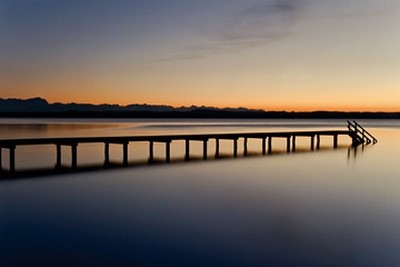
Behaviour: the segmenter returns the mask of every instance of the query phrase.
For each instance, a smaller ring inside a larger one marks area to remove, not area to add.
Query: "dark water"
[[[323,139],[321,151],[309,152],[309,139],[298,140],[299,152],[289,154],[281,153],[265,156],[171,164],[24,179],[0,181],[0,266],[221,266],[400,266],[400,174],[398,159],[400,148],[400,123],[396,121],[362,121],[379,140],[377,145],[353,150],[348,148],[349,140],[340,139],[340,148],[333,151],[331,139]],[[345,121],[301,121],[247,120],[123,121],[26,121],[3,120],[1,126],[1,138],[17,137],[110,135],[207,132],[264,131],[299,129],[345,129]],[[45,164],[54,158],[52,147],[40,149],[40,156],[35,156],[27,149],[17,150],[17,167]],[[81,148],[79,163],[101,160],[101,156],[93,157],[94,150],[102,152],[101,147],[90,146]],[[129,148],[139,157],[146,153],[146,145],[142,144]],[[178,158],[183,155],[183,144],[177,143],[172,146],[173,155]],[[255,154],[260,154],[259,141],[253,141],[248,148]],[[227,154],[232,150],[228,141],[221,146]],[[275,144],[277,152],[285,150],[284,142]],[[114,159],[119,160],[120,151],[115,147]],[[158,147],[155,152],[161,156],[164,147]],[[201,154],[201,144],[192,151]]]

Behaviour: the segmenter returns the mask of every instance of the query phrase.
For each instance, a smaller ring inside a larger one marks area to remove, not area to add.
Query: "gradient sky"
[[[267,110],[322,110],[400,111],[400,1],[396,0],[0,0],[0,98],[26,98],[40,96],[51,102],[72,102],[128,104],[133,103],[166,104],[177,106],[199,105],[259,108]]]

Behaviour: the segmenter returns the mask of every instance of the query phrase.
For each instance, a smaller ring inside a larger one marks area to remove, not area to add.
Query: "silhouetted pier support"
[[[128,142],[124,142],[123,145],[123,166],[126,167],[128,166],[128,147],[129,143]]]
[[[266,155],[266,137],[263,137],[262,140],[262,155]]]
[[[287,153],[290,153],[290,148],[291,150],[290,144],[290,140],[291,140],[290,136],[286,138],[287,140],[287,147],[286,145],[287,149]]]
[[[62,164],[62,146],[69,146],[71,149],[71,167],[72,169],[76,169],[77,167],[77,149],[78,143],[56,143],[56,160],[55,167],[56,169],[61,168]]]
[[[123,161],[122,165],[124,166],[128,166],[128,150],[129,142],[104,142],[104,167],[106,167],[110,166],[110,144],[115,144],[122,145],[123,155]]]
[[[165,142],[165,150],[166,148],[165,152],[166,162],[169,163],[170,161],[170,151],[171,141],[169,140]]]
[[[313,136],[315,135],[311,136],[311,146],[310,144],[311,148],[310,146],[311,151],[314,151],[315,143],[315,136]]]
[[[16,146],[10,146],[9,149],[9,155],[10,171],[11,173],[15,172],[15,152]]]
[[[220,139],[218,138],[216,138],[215,143],[215,158],[219,158],[219,149],[220,151],[219,146],[220,144],[219,143]]]
[[[243,155],[246,156],[247,156],[248,152],[248,139],[245,137],[243,141]]]
[[[110,144],[107,142],[105,142],[104,145],[104,165],[105,167],[109,166],[110,162],[109,150]]]
[[[203,160],[207,160],[208,155],[208,138],[204,138],[200,139],[185,139],[185,154],[184,159],[185,161],[189,161],[190,159],[190,141],[201,141],[203,146],[203,154],[202,156]],[[219,157],[219,140],[217,140],[216,143],[217,143],[216,148],[216,158]]]
[[[333,137],[333,147],[336,149],[338,146],[338,136],[336,133]]]
[[[269,137],[268,140],[268,154],[271,154],[272,152],[272,137]]]
[[[207,149],[208,151],[208,139],[204,139],[206,140],[203,140],[203,160],[207,160],[207,156],[208,152]]]
[[[191,140],[187,139],[185,141],[185,161],[189,161],[190,157],[190,141]]]
[[[71,165],[72,169],[76,169],[77,167],[77,148],[78,144],[72,144],[71,147]]]
[[[4,147],[0,147],[0,172],[4,171],[3,170],[3,166],[2,162],[3,158],[2,156],[3,148],[8,149],[9,151],[9,171],[10,173],[14,173],[15,171],[15,154],[16,146],[14,145],[9,145],[11,146]]]
[[[248,152],[248,141],[246,137],[245,136],[244,141],[243,145],[244,145],[243,151],[243,155],[246,156],[247,156]]]
[[[155,141],[153,140],[149,141],[149,155],[148,162],[150,163],[154,163],[154,143],[156,142],[165,143],[165,161],[166,163],[170,163],[171,157],[171,144],[172,140],[166,139],[168,140],[159,140]]]
[[[61,146],[60,144],[56,144],[56,160],[55,167],[57,168],[61,168],[61,163],[62,165],[61,159],[61,155],[62,151],[61,150]]]
[[[234,157],[236,158],[238,154],[238,139],[236,138],[234,139],[233,140],[233,157]]]
[[[148,158],[149,163],[153,163],[154,161],[154,141],[150,141],[149,144],[149,160]]]
[[[296,136],[292,136],[292,151],[295,152],[296,150]]]
[[[208,141],[211,139],[215,140],[215,158],[220,158],[220,140],[225,140],[232,141],[233,145],[233,157],[238,157],[238,141],[243,139],[243,156],[249,155],[249,139],[261,139],[262,153],[263,155],[272,153],[274,138],[286,139],[286,152],[296,151],[297,147],[297,138],[301,137],[310,138],[310,150],[320,149],[321,141],[321,136],[325,136],[333,138],[333,147],[337,149],[340,135],[350,136],[353,146],[360,144],[374,144],[378,141],[361,126],[355,122],[348,122],[348,130],[301,131],[283,132],[255,132],[251,133],[199,134],[168,135],[150,136],[127,136],[105,137],[82,137],[60,138],[14,139],[0,140],[0,171],[3,175],[7,171],[3,169],[4,150],[9,150],[9,173],[13,174],[16,170],[16,146],[44,145],[55,145],[55,168],[58,169],[62,167],[62,146],[70,147],[71,151],[71,169],[74,170],[78,168],[78,144],[96,143],[100,143],[104,144],[104,166],[109,166],[110,162],[110,144],[115,144],[122,145],[122,166],[129,166],[128,150],[130,142],[149,142],[149,163],[154,162],[154,142],[165,143],[165,161],[168,163],[171,159],[171,143],[174,141],[184,141],[184,161],[190,160],[190,141],[198,141],[202,142],[203,152],[202,156],[203,160],[207,160],[208,154]]]

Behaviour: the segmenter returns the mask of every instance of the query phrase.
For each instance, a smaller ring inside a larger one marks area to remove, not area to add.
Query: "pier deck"
[[[47,145],[55,145],[56,149],[56,161],[55,168],[61,168],[61,150],[63,146],[67,146],[71,148],[71,169],[76,169],[78,165],[78,145],[88,143],[100,143],[104,144],[104,166],[110,165],[109,148],[110,144],[118,144],[123,146],[123,166],[128,166],[128,144],[136,142],[149,142],[149,163],[153,162],[154,158],[154,142],[165,143],[165,161],[170,163],[170,146],[172,141],[185,141],[185,151],[184,160],[190,160],[190,141],[199,141],[203,142],[203,157],[205,161],[207,158],[208,141],[211,139],[215,140],[215,157],[219,158],[219,140],[233,140],[233,156],[237,158],[238,152],[238,140],[243,139],[244,150],[244,155],[247,155],[247,145],[248,139],[262,139],[262,154],[272,154],[272,140],[275,138],[285,138],[287,151],[288,152],[296,150],[296,137],[310,137],[310,150],[320,149],[320,140],[321,136],[331,136],[333,148],[338,148],[338,136],[347,136],[351,138],[353,145],[376,143],[376,139],[357,123],[348,122],[348,130],[299,131],[277,132],[261,132],[231,133],[191,134],[169,135],[120,136],[104,137],[79,137],[55,138],[6,139],[0,140],[0,174],[4,172],[2,164],[2,149],[9,149],[9,164],[8,173],[12,174],[16,172],[15,158],[16,148],[20,146]]]

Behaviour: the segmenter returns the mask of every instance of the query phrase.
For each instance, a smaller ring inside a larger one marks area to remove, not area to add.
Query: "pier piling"
[[[78,144],[71,144],[71,167],[72,169],[76,169],[77,167],[77,148]]]
[[[215,158],[219,158],[219,140],[220,142],[219,138],[216,138],[215,143]]]
[[[154,143],[155,142],[151,141],[149,143],[149,163],[153,163],[154,159]]]
[[[243,155],[246,156],[247,156],[248,152],[248,141],[246,137],[244,139],[244,146]]]
[[[56,144],[56,162],[55,167],[57,168],[61,168],[62,160],[61,158],[62,156],[61,144]]]
[[[314,150],[315,143],[314,145],[315,140],[315,136],[313,134],[310,139],[311,139],[311,148],[310,146],[311,151],[315,151]]]
[[[170,150],[171,140],[170,142],[169,140],[165,142],[166,148],[166,162],[169,163],[170,163]]]
[[[109,166],[110,161],[109,152],[109,144],[110,143],[106,142],[104,144],[104,166]]]
[[[294,134],[292,137],[292,151],[295,152],[296,150],[296,137]]]
[[[333,147],[336,149],[338,146],[338,136],[336,133],[333,137]]]
[[[234,138],[236,139],[233,139],[233,155],[236,159],[237,155],[238,149],[238,144],[237,146],[238,139]]]
[[[66,146],[71,148],[71,169],[74,170],[78,168],[78,144],[85,143],[100,143],[104,144],[104,166],[110,165],[110,144],[118,144],[123,146],[123,166],[128,166],[128,147],[130,142],[149,142],[149,163],[154,162],[154,142],[158,142],[165,143],[165,161],[170,163],[171,153],[171,142],[178,140],[185,142],[185,150],[184,161],[190,160],[190,141],[201,141],[203,145],[203,159],[207,161],[208,153],[208,143],[209,139],[215,139],[215,158],[220,158],[220,140],[232,140],[233,144],[233,157],[238,157],[238,140],[243,138],[243,155],[247,156],[249,152],[248,142],[250,138],[255,139],[261,139],[262,151],[263,155],[272,153],[273,145],[273,138],[286,138],[286,152],[296,151],[296,142],[298,137],[310,137],[310,150],[320,149],[321,141],[321,136],[333,137],[333,147],[337,149],[340,135],[349,136],[352,140],[352,145],[355,146],[359,144],[373,144],[378,143],[376,139],[356,122],[348,122],[348,130],[301,131],[282,132],[224,133],[173,135],[145,136],[125,136],[103,137],[84,137],[50,138],[14,139],[0,139],[0,171],[4,176],[4,173],[14,174],[16,170],[16,146],[43,145],[56,145],[55,158],[55,165],[56,169],[62,167],[62,147]],[[4,170],[3,165],[4,149],[9,149],[9,172]]]
[[[10,165],[9,167],[10,173],[14,173],[15,171],[15,152],[16,146],[10,146],[9,149],[9,165]]]
[[[287,153],[290,153],[290,148],[291,150],[290,143],[290,137],[287,137]]]
[[[272,152],[272,139],[271,135],[268,139],[268,154],[271,154]]]
[[[191,140],[187,139],[185,141],[185,161],[189,161],[190,157],[190,141]]]
[[[262,155],[266,155],[266,137],[263,137],[262,140]]]
[[[207,147],[208,139],[204,140],[203,141],[203,160],[207,160],[207,152],[208,154],[207,150]]]
[[[128,142],[124,142],[126,143],[123,143],[123,166],[126,167],[128,166]]]

